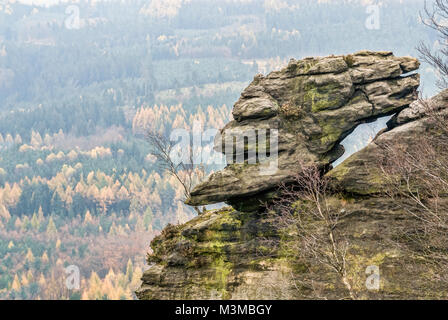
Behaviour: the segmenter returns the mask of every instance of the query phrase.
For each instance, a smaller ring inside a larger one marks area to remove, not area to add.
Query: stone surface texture
[[[235,206],[209,211],[182,225],[168,226],[151,243],[152,251],[148,256],[149,268],[142,277],[142,286],[136,293],[140,299],[296,299],[319,298],[312,290],[301,282],[311,271],[320,275],[314,284],[323,289],[320,297],[342,299],[347,298],[347,293],[331,272],[293,258],[285,248],[290,240],[282,234],[272,214],[257,210],[238,210],[237,206],[270,189],[296,172],[298,159],[328,165],[339,153],[332,153],[342,139],[360,123],[385,115],[394,115],[383,132],[369,145],[326,173],[339,191],[330,195],[329,201],[346,212],[339,227],[350,243],[347,255],[350,267],[348,277],[354,282],[354,289],[359,299],[410,299],[447,298],[443,282],[434,280],[432,268],[397,244],[397,236],[416,222],[397,203],[384,193],[378,159],[385,155],[381,146],[391,141],[405,146],[414,143],[415,137],[431,133],[431,121],[428,116],[428,108],[415,100],[414,92],[419,82],[418,75],[403,75],[418,68],[418,60],[411,58],[398,58],[389,53],[360,52],[352,55],[291,61],[287,68],[265,76],[257,76],[234,106],[234,120],[223,129],[223,133],[233,127],[247,127],[262,128],[276,126],[280,131],[280,171],[273,176],[261,177],[255,174],[251,165],[232,165],[210,177],[208,181],[198,186],[189,202],[195,204],[230,201]],[[372,265],[379,266],[381,274],[381,286],[379,290],[367,290],[366,285],[366,268]],[[448,112],[448,89],[430,100],[428,104],[432,110]]]
[[[278,130],[278,170],[268,174],[261,174],[260,166],[267,165],[261,160],[256,163],[244,162],[229,164],[222,170],[211,175],[208,180],[196,187],[187,201],[189,205],[202,205],[223,202],[231,204],[237,209],[247,209],[247,198],[251,197],[253,201],[252,207],[256,207],[260,201],[270,197],[269,193],[281,182],[288,182],[300,169],[300,164],[317,163],[324,168],[339,158],[345,152],[339,143],[360,124],[373,121],[380,117],[396,113],[409,106],[415,99],[415,91],[419,85],[419,74],[406,74],[419,68],[418,59],[407,57],[396,57],[390,52],[372,52],[364,51],[345,56],[333,56],[321,58],[308,58],[297,61],[292,59],[286,68],[272,72],[266,76],[256,75],[252,83],[242,92],[240,99],[235,103],[233,110],[234,119],[223,128],[215,144],[218,151],[222,151],[221,143],[225,137],[233,132],[246,132],[263,129],[270,130]],[[238,145],[234,153],[241,153],[244,148]]]

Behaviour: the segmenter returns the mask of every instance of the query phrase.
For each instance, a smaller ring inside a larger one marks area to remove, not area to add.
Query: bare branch
[[[438,268],[438,280],[444,279],[448,282],[446,275],[448,271],[448,256],[447,252],[448,234],[448,113],[433,105],[428,101],[420,99],[419,103],[424,107],[430,130],[427,134],[416,137],[412,144],[404,146],[394,142],[389,143],[383,146],[385,155],[381,165],[387,193],[403,210],[415,219],[415,225],[405,231],[405,238],[408,245],[400,246],[408,249],[410,253],[423,257],[426,262]]]
[[[348,265],[347,261],[348,241],[338,230],[338,226],[346,211],[330,205],[328,197],[329,191],[329,179],[322,176],[321,170],[315,165],[308,166],[302,165],[301,173],[297,175],[293,184],[280,186],[280,196],[267,209],[276,213],[276,219],[279,229],[292,236],[292,240],[287,242],[290,246],[291,254],[296,255],[311,264],[315,264],[327,268],[336,275],[347,290],[350,299],[357,299],[348,275]],[[310,288],[315,288],[314,281],[310,279]]]
[[[205,176],[205,168],[203,164],[194,164],[191,144],[188,150],[181,150],[184,152],[188,152],[189,156],[188,164],[180,160],[177,164],[172,158],[172,154],[174,146],[173,142],[163,135],[154,131],[148,131],[146,136],[152,148],[152,153],[156,158],[160,169],[166,172],[177,180],[180,184],[182,186],[185,199],[189,198],[196,183],[200,182]],[[193,208],[199,215],[203,213],[203,209],[195,206]]]
[[[420,18],[423,24],[436,31],[439,37],[439,41],[440,47],[439,52],[433,52],[429,46],[422,42],[418,45],[417,50],[419,51],[421,60],[427,63],[433,67],[438,77],[437,84],[440,89],[444,89],[448,88],[448,63],[447,59],[448,53],[448,0],[436,0],[430,7],[426,1],[423,13],[420,13]]]

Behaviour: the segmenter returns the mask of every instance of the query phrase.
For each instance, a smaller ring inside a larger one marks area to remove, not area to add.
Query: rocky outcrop
[[[201,205],[222,202],[227,202],[239,210],[252,210],[257,208],[261,200],[271,197],[272,192],[280,182],[288,182],[300,169],[299,163],[317,163],[324,168],[339,158],[345,152],[339,143],[361,123],[373,121],[380,117],[396,113],[405,108],[415,99],[415,91],[419,84],[419,74],[405,75],[419,67],[419,60],[408,57],[396,57],[390,52],[360,52],[352,55],[320,58],[309,58],[299,61],[291,60],[287,67],[280,71],[276,71],[265,76],[257,75],[249,86],[242,92],[241,97],[235,104],[233,110],[234,120],[227,124],[215,141],[215,149],[226,153],[229,165],[224,169],[211,175],[208,180],[195,188],[186,203],[192,205]],[[253,149],[252,157],[256,156],[263,147],[262,143],[236,143],[236,147],[227,151],[222,147],[227,136],[252,132],[263,130],[275,131],[279,143],[269,152],[278,154],[278,162],[275,169],[267,173],[262,170],[273,158],[259,158],[251,162],[248,150]],[[240,163],[231,160],[246,152],[246,158],[242,157]]]
[[[394,116],[388,123],[388,128],[376,137],[373,142],[359,152],[355,153],[334,169],[327,174],[334,179],[334,183],[338,185],[345,193],[350,193],[356,195],[367,195],[380,194],[384,191],[385,183],[382,178],[382,171],[378,164],[381,163],[381,158],[387,156],[386,150],[392,146],[404,148],[414,145],[416,138],[429,135],[431,130],[435,127],[431,117],[426,117],[427,113],[436,112],[448,113],[448,90],[445,90],[433,98],[423,103],[416,101],[411,104],[410,107],[403,110]]]
[[[288,240],[283,238],[271,215],[239,212],[230,207],[219,210],[210,211],[182,225],[168,227],[151,244],[153,252],[148,257],[149,269],[144,272],[140,289],[136,293],[139,299],[149,300],[194,299],[307,299],[311,298],[340,299],[348,298],[347,293],[334,274],[318,265],[309,265],[292,258],[284,248],[288,247]],[[431,279],[432,270],[420,259],[410,256],[406,250],[401,250],[394,245],[397,236],[403,233],[409,225],[409,215],[405,213],[390,198],[346,198],[333,197],[329,200],[339,203],[348,214],[341,226],[343,232],[348,238],[350,246],[347,258],[350,268],[349,276],[353,281],[358,299],[415,299],[446,298],[446,288],[444,283]],[[366,268],[373,265],[379,267],[381,278],[381,290],[368,290],[365,285],[367,279]],[[315,286],[324,288],[320,295],[316,295],[309,287],[303,286],[302,281],[311,272],[320,276],[315,281]]]
[[[395,113],[386,129],[369,145],[326,173],[337,191],[328,196],[328,203],[345,213],[337,229],[345,235],[349,244],[346,257],[349,266],[348,275],[358,299],[411,299],[446,298],[444,283],[434,277],[434,269],[422,257],[411,254],[407,248],[407,232],[419,222],[393,199],[385,194],[378,160],[385,155],[383,147],[391,141],[404,146],[412,145],[418,136],[431,135],[432,122],[427,109],[448,112],[448,91],[444,91],[424,106],[418,102],[411,103],[414,98],[412,92],[418,84],[418,76],[400,77],[403,73],[413,70],[419,65],[413,58],[396,58],[388,53],[359,53],[351,56],[291,61],[290,67],[262,78],[258,76],[243,94],[234,109],[235,120],[223,129],[224,133],[232,127],[250,126],[261,128],[275,123],[291,140],[281,140],[279,146],[280,172],[268,178],[257,176],[251,171],[252,165],[241,165],[237,171],[233,164],[196,189],[190,203],[206,203],[223,200],[245,209],[243,202],[271,190],[277,181],[288,178],[297,167],[285,155],[316,162],[325,167],[339,154],[331,152],[345,135],[363,121],[369,121],[379,115]],[[149,269],[143,273],[142,286],[136,293],[140,299],[266,299],[347,298],[347,292],[332,272],[318,264],[305,263],[290,252],[291,237],[276,222],[276,214],[253,210],[237,210],[233,206],[209,211],[182,225],[168,227],[151,243],[152,251],[148,256]],[[347,91],[340,88],[331,94],[320,87],[314,93],[336,102],[326,106],[317,99],[308,101],[299,89],[290,94],[292,80],[302,76],[308,80],[313,76],[335,79],[348,74],[353,87]],[[285,104],[281,97],[289,96],[300,97],[295,107],[307,105],[297,117],[284,114]],[[380,271],[380,290],[371,290],[366,285],[368,266],[377,266]],[[317,275],[311,285],[306,281],[310,273]],[[310,124],[314,134],[310,134],[305,124]],[[329,125],[334,135],[325,133]],[[442,198],[441,203],[448,203],[448,198]]]

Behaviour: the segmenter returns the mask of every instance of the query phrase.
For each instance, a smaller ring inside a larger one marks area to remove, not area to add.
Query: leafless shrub
[[[433,67],[436,71],[439,77],[437,84],[439,88],[444,89],[448,88],[448,60],[447,62],[448,51],[448,0],[436,0],[430,6],[426,1],[424,12],[420,14],[421,21],[426,25],[434,30],[438,33],[440,46],[441,46],[439,52],[435,52],[425,43],[421,42],[417,49],[420,53],[421,59]]]
[[[419,103],[424,109],[427,116],[424,120],[429,128],[427,134],[416,136],[411,144],[406,143],[392,142],[383,145],[385,155],[381,165],[385,186],[386,193],[406,212],[415,219],[416,223],[405,231],[403,240],[399,243],[402,248],[408,249],[411,253],[422,257],[425,261],[438,269],[438,280],[448,281],[448,216],[448,114],[445,110],[435,107],[432,103],[420,99]]]
[[[357,299],[348,275],[347,255],[349,244],[348,239],[337,229],[345,213],[338,205],[332,204],[329,198],[329,179],[323,176],[317,165],[302,165],[301,173],[296,176],[293,184],[280,186],[280,196],[267,209],[275,212],[277,228],[286,232],[287,241],[283,241],[289,253],[311,265],[316,265],[327,269],[337,276],[347,291],[350,299]],[[313,292],[315,298],[323,298],[323,291],[311,276],[309,280],[297,280],[296,285],[300,287],[307,287]]]
[[[184,197],[186,199],[190,198],[194,186],[203,180],[205,176],[205,168],[203,164],[195,164],[193,160],[193,151],[191,145],[188,150],[181,150],[184,152],[188,152],[189,158],[188,164],[183,161],[175,161],[172,156],[174,148],[174,143],[168,138],[161,134],[154,131],[149,131],[146,136],[152,148],[152,155],[156,157],[159,168],[171,175],[180,183],[183,189]],[[194,205],[193,208],[199,215],[203,213],[204,210]]]

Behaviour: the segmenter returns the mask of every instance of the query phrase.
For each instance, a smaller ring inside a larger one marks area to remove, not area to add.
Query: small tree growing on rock
[[[160,169],[166,172],[175,178],[179,182],[182,187],[184,195],[184,199],[190,198],[191,192],[196,184],[202,181],[205,176],[205,168],[203,164],[194,164],[192,148],[190,145],[189,150],[179,150],[179,152],[188,152],[189,158],[188,164],[183,161],[177,161],[173,159],[174,143],[170,139],[155,131],[149,131],[146,136],[152,148],[152,155],[156,157]],[[195,206],[192,208],[200,215],[205,210]]]
[[[439,39],[440,50],[435,52],[425,43],[421,42],[417,49],[420,53],[420,58],[434,68],[439,78],[437,82],[439,88],[444,89],[448,88],[448,25],[448,0],[436,0],[429,5],[426,1],[424,12],[420,14],[420,18],[423,23],[437,32]]]
[[[393,199],[397,205],[414,219],[415,223],[405,230],[397,243],[402,249],[408,250],[410,254],[419,256],[438,271],[436,275],[438,279],[448,283],[448,109],[431,101],[420,99],[418,103],[427,116],[422,120],[429,131],[425,134],[416,136],[412,144],[401,144],[397,142],[390,142],[382,146],[384,150],[384,156],[380,164],[387,194]],[[438,103],[446,103],[442,100]]]
[[[322,172],[317,165],[302,165],[301,173],[297,174],[292,184],[281,184],[280,189],[280,196],[274,201],[272,205],[268,205],[268,209],[275,212],[277,228],[286,232],[286,241],[282,241],[282,245],[286,245],[286,250],[309,265],[316,265],[327,269],[341,281],[351,299],[356,299],[356,294],[348,274],[348,265],[347,256],[349,245],[348,239],[337,229],[345,213],[338,205],[332,202],[329,196],[329,179],[321,174]],[[299,284],[312,290],[315,297],[322,298],[322,293],[313,279],[313,272],[310,268],[308,273],[311,277],[307,281],[299,280]]]
[[[385,155],[380,164],[386,186],[385,190],[396,202],[402,209],[415,219],[416,223],[410,228],[403,232],[407,243],[399,242],[400,246],[412,254],[420,256],[428,263],[436,267],[438,279],[448,283],[448,256],[447,252],[448,234],[448,111],[446,98],[433,101],[420,98],[418,102],[421,113],[426,115],[426,125],[429,129],[427,134],[416,137],[413,143],[405,146],[392,142],[384,145]],[[436,0],[430,4],[426,1],[424,12],[420,14],[421,21],[427,26],[436,31],[439,37],[440,49],[434,52],[428,45],[422,42],[417,48],[420,53],[420,58],[434,68],[438,76],[437,86],[444,91],[448,88],[448,0]]]

